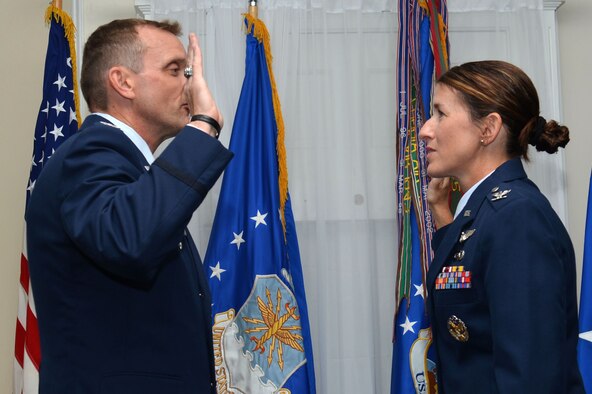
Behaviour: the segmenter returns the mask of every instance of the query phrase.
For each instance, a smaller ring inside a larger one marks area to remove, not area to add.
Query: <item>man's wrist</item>
[[[203,114],[197,114],[192,116],[190,120],[192,124],[201,129],[201,127],[198,127],[198,124],[204,124],[208,125],[208,129],[213,132],[207,132],[211,135],[218,140],[221,130],[221,126],[217,120],[210,116]]]

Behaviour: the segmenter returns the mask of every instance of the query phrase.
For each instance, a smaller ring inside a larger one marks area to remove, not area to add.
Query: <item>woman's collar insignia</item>
[[[492,192],[492,196],[491,201],[496,201],[498,200],[507,198],[507,196],[511,191],[511,189],[506,189],[508,190],[496,191]]]

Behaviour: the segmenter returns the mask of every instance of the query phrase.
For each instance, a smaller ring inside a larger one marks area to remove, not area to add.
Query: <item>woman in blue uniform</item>
[[[432,179],[428,192],[433,218],[438,229],[433,238],[434,258],[428,273],[428,308],[432,323],[433,337],[438,355],[438,393],[585,393],[575,357],[578,333],[575,256],[567,231],[547,200],[525,173],[521,159],[527,160],[528,144],[552,154],[569,142],[568,128],[541,117],[537,92],[529,77],[516,66],[500,61],[482,61],[469,63],[452,68],[439,79],[435,87],[433,115],[421,129],[420,136],[426,145],[428,173]],[[465,192],[453,217],[448,209],[447,192],[448,177],[456,178]]]

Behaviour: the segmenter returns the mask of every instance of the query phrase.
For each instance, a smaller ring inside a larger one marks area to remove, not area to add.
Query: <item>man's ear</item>
[[[131,99],[135,98],[135,92],[134,88],[135,86],[134,75],[132,71],[128,68],[123,66],[115,66],[110,68],[108,72],[108,81],[113,90],[117,92],[121,96],[128,99]]]
[[[503,121],[501,117],[498,113],[494,112],[487,115],[482,121],[481,134],[482,143],[485,145],[491,144],[493,142],[498,138],[503,127]]]

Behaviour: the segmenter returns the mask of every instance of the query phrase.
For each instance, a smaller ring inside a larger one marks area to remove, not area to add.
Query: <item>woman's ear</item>
[[[126,67],[122,66],[115,66],[110,68],[108,72],[108,81],[111,87],[121,96],[128,99],[132,99],[135,97],[134,84],[134,75],[131,70]]]
[[[498,113],[494,112],[489,114],[484,118],[482,122],[481,133],[481,140],[483,145],[488,145],[495,141],[498,137],[503,127],[503,121],[501,117]]]

